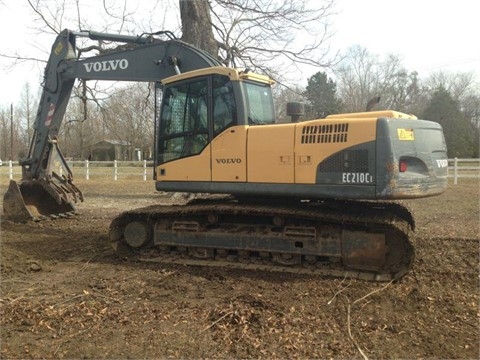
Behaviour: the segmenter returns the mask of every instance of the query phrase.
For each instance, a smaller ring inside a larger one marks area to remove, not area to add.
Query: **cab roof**
[[[161,80],[161,83],[165,85],[174,82],[192,78],[202,76],[216,74],[228,76],[233,81],[239,81],[250,80],[267,84],[273,85],[275,82],[267,76],[259,74],[254,73],[247,70],[241,70],[225,67],[217,66],[219,67],[210,67],[202,69],[196,70],[191,71],[176,75]]]

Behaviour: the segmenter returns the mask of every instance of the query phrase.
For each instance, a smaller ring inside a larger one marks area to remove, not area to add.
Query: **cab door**
[[[211,115],[210,96],[210,78],[206,76],[188,80],[169,86],[164,90],[158,137],[157,158],[157,180],[162,181],[211,181],[210,141],[211,137],[210,124]]]
[[[247,126],[238,126],[238,116],[233,84],[228,76],[220,75],[214,75],[212,78],[212,123],[213,139],[211,143],[212,169],[212,181],[225,182],[242,182],[246,181],[246,158]]]
[[[212,151],[212,181],[231,182],[246,182],[246,158],[247,126],[235,126],[227,129],[214,138],[211,145]]]

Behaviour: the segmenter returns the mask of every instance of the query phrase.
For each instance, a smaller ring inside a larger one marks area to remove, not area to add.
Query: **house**
[[[96,143],[91,146],[91,155],[90,160],[95,161],[111,161],[115,160],[122,161],[129,161],[134,159],[134,148],[130,142],[121,140],[103,140],[97,143]]]

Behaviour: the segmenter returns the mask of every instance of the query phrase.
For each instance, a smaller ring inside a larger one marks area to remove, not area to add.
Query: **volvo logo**
[[[243,161],[239,158],[224,158],[218,159],[217,157],[216,162],[219,164],[239,164]]]
[[[89,73],[93,71],[94,72],[99,72],[114,71],[118,69],[124,70],[128,68],[129,64],[128,60],[126,59],[118,59],[116,60],[110,60],[106,61],[92,62],[84,63],[85,70]]]
[[[444,168],[448,167],[448,161],[447,159],[443,159],[441,160],[436,160],[437,164],[438,167],[440,168]]]

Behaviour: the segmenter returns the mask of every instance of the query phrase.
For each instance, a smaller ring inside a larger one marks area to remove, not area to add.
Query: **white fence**
[[[480,178],[480,159],[461,159],[456,158],[452,159],[448,159],[449,166],[448,169],[448,175],[450,178],[454,177],[454,185],[457,185],[458,182],[458,178]]]
[[[144,160],[145,161],[86,161],[66,161],[75,178],[83,178],[86,180],[104,178],[109,178],[114,180],[138,178],[139,179],[148,180],[153,179],[153,162]],[[10,161],[2,163],[4,166],[0,167],[0,176],[7,174],[10,180],[17,178],[21,178],[21,167],[17,162]],[[62,173],[62,168],[59,168],[59,172]]]
[[[145,160],[140,162],[122,161],[113,161],[109,162],[101,161],[68,161],[68,164],[75,178],[82,177],[89,181],[92,178],[110,178],[114,180],[122,179],[141,178],[145,181],[153,178],[153,162],[148,162]],[[452,159],[448,159],[448,177],[452,178],[455,185],[457,184],[459,178],[480,178],[480,159],[461,159],[456,158]],[[21,168],[17,162],[9,161],[2,164],[7,166],[0,166],[0,176],[8,176],[10,180],[14,178],[21,178]]]
[[[142,162],[123,162],[115,160],[112,162],[96,161],[98,162],[85,160],[86,161],[74,162],[67,162],[75,177],[74,169],[77,165],[77,174],[83,172],[78,168],[82,168],[86,180],[90,180],[90,175],[95,176],[101,175],[102,176],[106,176],[111,175],[115,181],[120,177],[141,175],[144,181],[153,178],[153,163],[145,160]],[[147,168],[150,170],[147,177]]]

